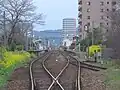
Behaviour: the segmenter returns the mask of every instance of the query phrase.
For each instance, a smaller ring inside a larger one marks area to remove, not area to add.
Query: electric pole
[[[4,23],[3,21],[4,26],[3,24],[4,28],[4,45],[6,48],[7,42],[7,36],[6,32],[7,34],[6,30],[5,17],[5,10],[3,13]]]
[[[81,51],[80,44],[79,42],[79,53]]]
[[[92,46],[94,43],[94,21],[92,21]]]
[[[27,52],[28,50],[28,30],[26,30],[26,41],[25,48]]]

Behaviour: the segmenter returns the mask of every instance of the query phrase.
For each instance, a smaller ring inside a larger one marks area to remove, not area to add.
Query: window
[[[87,25],[90,26],[90,22],[88,22]]]
[[[109,11],[109,9],[106,10]]]
[[[109,2],[106,3],[109,4]]]
[[[105,11],[103,10],[105,9],[101,9],[101,12]]]
[[[109,25],[109,23],[106,24]]]
[[[103,0],[102,2],[101,0],[100,5],[102,5],[103,7],[104,3]]]
[[[80,1],[79,4],[82,5],[82,1]]]
[[[109,16],[106,17],[109,18]]]
[[[79,24],[82,25],[82,21],[79,21]]]
[[[104,25],[102,24],[104,23],[100,22],[100,26]]]
[[[113,1],[112,4],[113,6],[116,5],[116,1]]]
[[[82,17],[82,14],[79,16],[81,20]]]
[[[82,11],[82,7],[81,8],[80,6],[79,11]]]
[[[108,32],[108,29],[105,31]]]
[[[104,19],[103,15],[102,17],[101,15],[101,19]]]
[[[88,16],[88,19],[90,19],[90,16]]]
[[[89,0],[87,3],[87,5],[90,5],[91,4]]]
[[[90,12],[90,9],[88,7],[87,12]]]

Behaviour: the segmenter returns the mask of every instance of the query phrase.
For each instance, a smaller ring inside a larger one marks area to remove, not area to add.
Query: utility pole
[[[92,21],[92,46],[94,43],[94,21]]]
[[[5,17],[5,10],[3,13],[4,22],[4,26],[3,24],[4,28],[4,45],[6,48],[7,42],[7,34],[6,30]]]
[[[26,45],[25,46],[27,52],[28,50],[28,31],[26,29]]]
[[[81,51],[80,46],[80,42],[79,45],[79,53]]]

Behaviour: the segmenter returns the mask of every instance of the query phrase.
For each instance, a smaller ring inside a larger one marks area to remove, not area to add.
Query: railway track
[[[58,51],[54,51],[50,52],[43,54],[44,55],[40,57],[32,62],[31,61],[30,68],[30,83],[31,85],[30,90],[81,90],[80,87],[81,89],[80,82],[81,84],[80,79],[80,63],[76,61],[76,62],[78,66],[77,69],[75,65],[70,64],[70,57]]]
[[[9,89],[7,90],[105,90],[105,86],[104,86],[102,81],[104,76],[102,76],[102,70],[107,69],[94,65],[98,65],[98,64],[86,62],[80,62],[80,61],[76,59],[76,57],[75,53],[71,52],[73,53],[63,51],[59,51],[55,50],[57,51],[52,51],[44,53],[42,56],[31,62],[29,67],[17,69],[15,72],[14,76],[11,77],[13,77],[9,83]],[[28,71],[30,71],[30,74],[28,74]],[[98,72],[99,71],[101,72]]]
[[[82,90],[82,79],[81,81],[82,75],[81,77],[82,70],[81,70],[82,68],[87,69],[94,71],[99,71],[101,69],[107,69],[105,68],[100,67],[85,63],[86,62],[81,62],[75,58],[74,57],[73,53],[67,52],[57,51],[57,50],[55,51],[51,51],[44,54],[42,56],[35,60],[31,62],[30,67],[30,83],[31,85],[30,90]]]
[[[45,62],[47,59],[43,61],[43,66],[45,70],[52,78],[52,82],[48,89],[49,90],[51,90],[53,86],[55,83],[59,86],[61,90],[64,90],[63,86],[60,84],[58,79],[59,79],[61,75],[68,66],[69,64],[69,60],[70,59],[66,58],[67,61],[65,65],[60,71],[56,77],[52,75],[52,74],[47,67],[46,68]]]
[[[100,75],[101,79],[102,77],[101,70],[105,70],[108,69],[100,66],[97,66],[94,62],[90,63],[87,63],[87,61],[82,62],[80,61],[76,58],[76,54],[73,52],[66,51],[67,55],[68,55],[72,58],[76,60],[80,63],[80,84],[79,84],[81,88],[79,89],[84,90],[105,90],[105,87],[103,83],[101,82],[103,81],[99,82],[100,80],[97,78],[100,77],[95,75],[98,75],[98,72]],[[75,62],[74,64],[74,61],[71,61],[70,64],[75,65],[77,67],[79,67],[79,64],[78,66]],[[97,71],[99,71],[101,72],[99,72]]]
[[[42,59],[44,59],[48,58],[51,53],[49,52],[50,53],[45,53],[40,57],[31,62],[29,70],[30,78],[30,90],[39,90],[38,86],[38,82],[42,82],[38,80],[40,79],[38,78],[41,78],[46,77],[47,79],[47,74],[45,77],[45,73],[42,69],[41,71],[42,67],[41,65]],[[44,84],[44,81],[43,82]]]

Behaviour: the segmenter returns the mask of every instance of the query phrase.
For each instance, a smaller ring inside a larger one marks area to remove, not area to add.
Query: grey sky
[[[62,19],[65,18],[76,18],[77,20],[78,10],[77,12],[78,8],[78,0],[34,0],[36,6],[38,7],[37,12],[41,13],[40,12],[46,15],[46,20],[45,18],[46,22],[46,25],[44,26],[39,26],[37,25],[35,29],[40,30],[44,30],[57,29],[61,29],[62,27]]]

